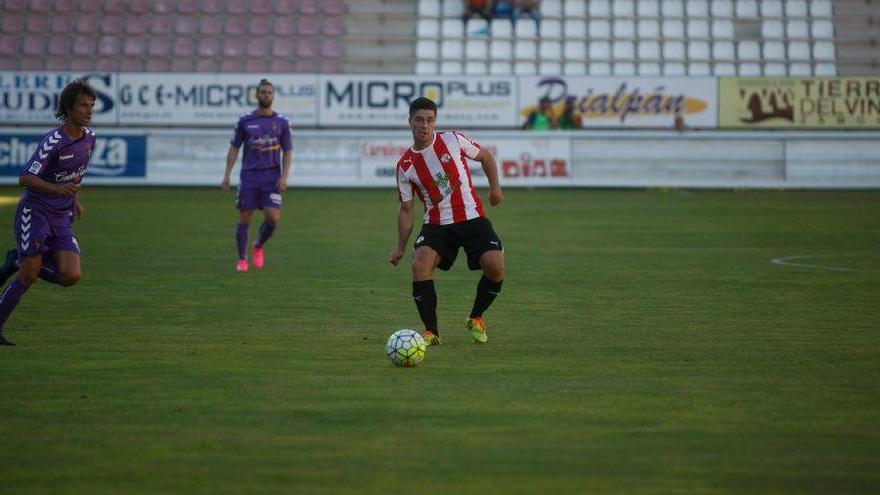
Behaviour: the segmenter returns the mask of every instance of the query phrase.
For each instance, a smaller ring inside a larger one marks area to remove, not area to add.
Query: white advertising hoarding
[[[519,78],[520,83],[517,122],[521,125],[526,122],[528,116],[538,105],[540,99],[546,97],[550,99],[555,115],[561,114],[567,102],[573,105],[574,113],[580,116],[583,127],[618,127],[673,128],[676,112],[680,111],[687,127],[717,128],[717,79],[712,77],[661,77],[611,76],[605,77],[583,76],[528,76]]]
[[[438,125],[449,127],[507,127],[516,125],[516,79],[512,76],[439,76],[428,76],[386,75],[336,75],[319,77],[319,97],[318,101],[319,123],[322,126],[366,127],[407,127],[409,101],[421,96],[429,97],[438,104]]]
[[[177,125],[226,125],[233,126],[240,116],[255,109],[258,103],[255,94],[260,77],[250,74],[182,74],[120,73],[118,85],[118,95],[119,121],[124,124]],[[315,126],[317,122],[315,110],[316,80],[315,75],[273,75],[268,78],[275,88],[274,110],[288,118],[293,126]]]
[[[98,95],[93,114],[93,124],[117,124],[117,108],[115,99],[118,77],[116,73],[100,72],[87,73],[71,72],[48,72],[0,71],[0,122],[18,124],[58,124],[55,114],[61,92],[66,85],[76,79],[84,80],[94,87]]]

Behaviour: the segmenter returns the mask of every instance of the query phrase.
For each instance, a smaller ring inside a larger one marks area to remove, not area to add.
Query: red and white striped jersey
[[[474,188],[467,162],[467,158],[475,159],[482,148],[460,132],[435,132],[433,143],[419,152],[410,148],[402,155],[397,165],[397,177],[399,198],[401,202],[413,201],[413,190],[425,204],[424,223],[443,225],[456,223],[484,216],[482,204]]]

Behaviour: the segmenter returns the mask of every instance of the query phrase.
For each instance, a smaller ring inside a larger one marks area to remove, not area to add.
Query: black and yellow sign
[[[838,77],[834,78],[721,78],[719,90],[719,128],[782,128],[875,129],[880,128],[880,77]]]

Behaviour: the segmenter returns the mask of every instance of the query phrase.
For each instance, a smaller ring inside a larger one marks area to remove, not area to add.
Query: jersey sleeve
[[[233,137],[230,143],[234,148],[240,148],[244,141],[246,136],[245,136],[243,120],[240,119],[236,124]]]
[[[292,150],[292,141],[291,134],[290,125],[288,120],[284,119],[280,138],[280,142],[282,150],[287,151]]]
[[[475,160],[481,149],[481,146],[463,134],[455,131],[455,135],[458,141],[460,147],[462,151],[468,158]]]
[[[397,174],[398,196],[400,202],[408,202],[413,200],[413,195],[412,184],[407,175],[401,163],[397,163]]]
[[[43,178],[50,165],[57,161],[57,152],[58,146],[55,146],[62,140],[60,135],[57,131],[46,136],[38,145],[35,151],[22,170],[20,176],[29,175],[34,175]]]

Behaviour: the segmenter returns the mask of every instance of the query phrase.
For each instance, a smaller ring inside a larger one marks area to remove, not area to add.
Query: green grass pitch
[[[487,212],[506,245],[507,277],[502,294],[487,314],[490,342],[474,345],[463,327],[479,276],[461,263],[436,277],[443,347],[429,348],[426,360],[413,370],[393,367],[384,355],[384,341],[396,328],[421,328],[410,294],[409,265],[391,267],[386,260],[396,241],[396,197],[393,190],[289,190],[279,230],[266,248],[266,268],[235,274],[233,194],[209,189],[91,188],[81,193],[87,216],[75,226],[83,249],[83,280],[68,290],[38,281],[5,327],[16,348],[0,348],[0,490],[1,494],[132,493],[488,494],[876,493],[880,478],[880,199],[878,192],[559,190],[506,189],[506,203]],[[15,188],[0,188],[1,243],[11,246]]]

